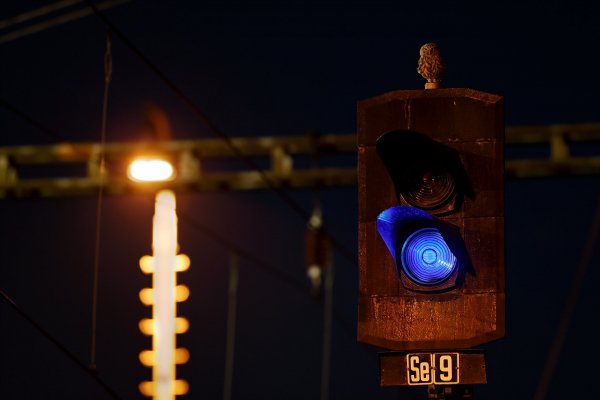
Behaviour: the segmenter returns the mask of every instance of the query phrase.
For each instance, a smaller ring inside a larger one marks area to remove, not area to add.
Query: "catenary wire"
[[[111,31],[126,45],[157,77],[164,84],[207,126],[212,133],[224,142],[233,154],[251,169],[256,171],[269,189],[276,193],[306,224],[309,220],[310,216],[304,208],[298,203],[282,188],[277,186],[253,160],[242,153],[239,148],[235,146],[230,138],[193,102],[191,98],[182,91],[121,32],[116,27],[98,8],[92,0],[84,0],[94,12]],[[357,266],[357,258],[355,254],[347,248],[338,240],[330,234],[332,245],[355,266]],[[327,231],[326,227],[322,228]]]
[[[306,293],[307,289],[306,284],[299,281],[275,266],[271,265],[259,257],[244,249],[213,231],[195,220],[190,216],[180,210],[177,211],[181,221],[186,223],[200,233],[203,234],[218,244],[248,261],[254,266],[287,284],[291,287],[302,293]],[[349,337],[356,338],[355,331],[352,324],[338,312],[333,310],[333,318],[346,333]]]
[[[268,263],[259,257],[246,250],[195,220],[192,216],[178,209],[178,217],[180,221],[187,224],[194,229],[228,250],[236,253],[239,257],[243,258],[256,268],[265,272],[299,292],[306,293],[307,289],[306,284],[296,279],[289,274],[278,268]],[[61,142],[67,141],[54,131],[50,129],[21,110],[10,104],[5,101],[0,100],[0,106],[14,113],[25,121],[37,128],[51,139]],[[352,323],[339,313],[334,310],[333,318],[351,338],[355,338],[355,330]]]
[[[596,203],[596,208],[588,234],[577,269],[575,273],[565,305],[562,312],[560,322],[554,337],[552,345],[547,357],[541,377],[537,387],[534,400],[542,400],[546,398],[548,389],[558,361],[571,321],[573,315],[575,310],[586,275],[591,263],[593,254],[594,246],[600,231],[600,196],[598,196]]]
[[[223,400],[231,400],[233,383],[233,378],[235,354],[235,341],[237,305],[238,283],[239,279],[238,262],[238,256],[233,250],[230,254],[230,260],[228,294],[228,302],[226,340],[226,349],[225,364],[224,381]]]
[[[86,365],[80,360],[70,351],[56,339],[45,329],[31,317],[7,294],[0,288],[0,297],[20,315],[26,320],[39,332],[45,337],[78,366],[82,369],[102,386],[114,399],[122,399],[112,387],[99,377],[98,371]]]
[[[92,308],[92,319],[90,353],[90,366],[95,369],[96,361],[96,346],[97,324],[98,285],[100,262],[100,253],[102,210],[104,193],[105,157],[106,132],[107,128],[109,91],[112,75],[112,48],[110,30],[107,30],[105,55],[104,60],[104,87],[102,107],[99,160],[99,178],[96,215],[95,246],[93,273]]]
[[[63,139],[57,132],[50,129],[33,118],[13,105],[9,103],[2,99],[0,99],[0,106],[16,115],[36,128],[53,141],[58,142],[63,141]]]
[[[55,17],[39,23],[30,25],[19,29],[13,30],[7,33],[0,34],[0,44],[5,43],[54,27],[92,14],[94,12],[88,8],[84,8]],[[52,8],[53,5],[36,10],[29,13],[22,14],[6,20],[0,21],[0,29],[9,27],[28,20],[70,5],[70,3],[77,3],[81,1],[74,2],[65,2],[64,7],[56,7]],[[103,3],[98,4],[97,8],[103,10],[107,9],[120,4],[130,1],[131,0],[109,0]]]
[[[5,29],[10,27],[16,25],[29,21],[36,18],[41,17],[54,12],[73,5],[81,2],[81,0],[61,0],[38,8],[34,10],[22,13],[12,17],[0,21],[0,29]]]

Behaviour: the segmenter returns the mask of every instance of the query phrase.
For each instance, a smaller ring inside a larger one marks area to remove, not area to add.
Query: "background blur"
[[[428,41],[439,44],[447,64],[443,87],[466,87],[501,95],[505,97],[506,126],[600,122],[598,41],[600,32],[598,3],[570,1],[484,2],[320,1],[131,1],[104,10],[111,22],[230,137],[305,135],[311,128],[330,135],[355,133],[357,101],[398,89],[421,89],[424,81],[416,72],[419,47]],[[192,290],[190,299],[178,306],[178,314],[189,319],[192,328],[177,341],[191,352],[190,362],[178,368],[178,376],[190,382],[189,399],[222,399],[230,250],[198,227],[204,226],[262,261],[241,258],[233,391],[234,399],[317,399],[320,394],[323,306],[310,297],[304,264],[305,222],[271,191],[177,194],[180,248],[191,257],[191,269],[177,277]],[[487,345],[488,384],[474,388],[479,399],[532,399],[586,242],[600,193],[600,175],[506,180],[507,338]],[[89,362],[97,198],[9,199],[0,200],[0,289],[12,297],[27,313],[84,362]],[[6,107],[0,107],[0,146],[100,141],[106,29],[97,15],[89,15],[0,43],[0,98],[55,133],[51,136]],[[151,316],[151,309],[139,303],[138,291],[152,282],[137,266],[140,256],[151,253],[153,195],[105,197],[102,212],[96,350],[99,375],[125,399],[139,399],[138,382],[150,379],[151,370],[140,365],[137,353],[150,347],[150,340],[138,331],[138,320]],[[110,399],[104,389],[8,306],[0,301],[0,397],[4,399]],[[145,137],[145,105],[156,104],[168,114],[175,140],[213,138],[211,133],[125,45],[112,35],[113,72],[108,109],[107,142],[132,141]],[[336,251],[330,399],[425,399],[426,388],[378,388],[377,349],[356,343],[357,277],[356,264]],[[597,394],[597,330],[600,247],[597,242],[548,394],[548,399],[591,398]],[[351,251],[357,253],[357,192],[355,186],[322,189],[325,223],[332,234]],[[0,21],[57,2],[7,0],[0,6]],[[312,207],[312,190],[297,189],[288,191],[309,213]],[[535,157],[547,155],[548,149],[524,148],[506,156]],[[572,149],[578,154],[600,155],[598,143]],[[293,285],[264,270],[265,263],[293,278]],[[22,26],[1,29],[4,38]],[[86,9],[85,3],[75,3],[68,11]],[[32,22],[48,21],[59,14],[51,14]],[[356,157],[339,161],[353,166]]]

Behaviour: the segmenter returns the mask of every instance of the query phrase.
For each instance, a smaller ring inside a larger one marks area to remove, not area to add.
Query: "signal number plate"
[[[410,353],[406,355],[407,365],[407,380],[409,385],[444,384],[457,384],[460,382],[459,375],[459,353]]]

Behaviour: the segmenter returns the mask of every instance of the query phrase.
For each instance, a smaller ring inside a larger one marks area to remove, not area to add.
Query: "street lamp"
[[[133,160],[129,165],[127,172],[129,179],[130,179],[136,182],[159,182],[173,180],[176,174],[173,165],[168,161],[159,157],[153,157],[145,156],[143,157],[139,157]]]
[[[176,303],[184,301],[189,297],[189,289],[184,285],[177,285],[177,272],[182,272],[188,269],[190,264],[189,256],[178,253],[177,224],[175,193],[169,190],[160,190],[156,195],[153,223],[152,256],[146,255],[140,258],[139,266],[145,274],[152,274],[153,288],[142,288],[139,295],[141,302],[152,307],[152,319],[142,319],[139,324],[140,331],[144,334],[152,337],[152,350],[141,351],[139,359],[143,365],[152,368],[152,381],[144,381],[138,386],[141,393],[156,400],[173,400],[178,395],[184,395],[189,391],[189,384],[184,380],[176,379],[176,365],[186,363],[190,357],[186,348],[176,348],[176,334],[185,333],[189,327],[189,320],[177,316]],[[168,162],[154,158],[142,158],[134,160],[127,170],[130,179],[140,182],[157,182],[173,179],[175,170]]]

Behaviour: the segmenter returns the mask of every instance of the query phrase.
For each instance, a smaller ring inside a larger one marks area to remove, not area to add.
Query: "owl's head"
[[[440,52],[438,46],[434,43],[427,43],[420,47],[420,55],[421,57],[428,56],[432,56],[436,55],[439,56]]]

